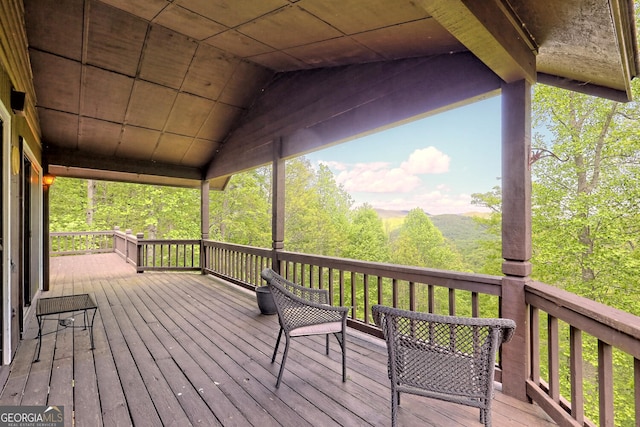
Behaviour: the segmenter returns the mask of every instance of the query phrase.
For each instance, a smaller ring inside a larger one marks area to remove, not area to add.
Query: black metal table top
[[[43,298],[39,299],[37,303],[36,316],[41,316],[45,315],[62,313],[93,309],[98,307],[89,294],[78,294],[80,295],[63,296],[59,297]]]

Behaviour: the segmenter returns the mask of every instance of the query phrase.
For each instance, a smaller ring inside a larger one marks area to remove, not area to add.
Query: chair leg
[[[346,341],[345,336],[343,331],[342,334],[341,344],[342,356],[342,370],[343,382],[346,382]]]
[[[281,327],[279,333],[272,357],[271,363],[274,363],[281,338],[283,331],[283,330]]]
[[[288,352],[290,341],[288,334],[287,333],[285,336],[285,348],[283,354],[281,365],[276,385],[276,388],[279,388],[284,370],[285,365],[288,353]]]
[[[326,354],[328,357],[329,353],[329,334],[327,334],[326,337]]]
[[[333,333],[336,338],[341,348],[342,354],[342,372],[343,382],[346,382],[346,341],[344,332],[339,332],[341,333]],[[328,339],[328,334],[327,337]]]
[[[392,415],[391,413],[392,423],[392,427],[396,427],[397,425],[397,414],[399,403],[399,391],[398,393],[392,385],[391,393]]]
[[[480,422],[484,424],[485,427],[491,427],[492,425],[492,421],[491,410],[490,408],[480,409]]]

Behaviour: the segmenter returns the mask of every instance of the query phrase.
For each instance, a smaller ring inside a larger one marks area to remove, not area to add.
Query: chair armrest
[[[501,329],[501,333],[502,343],[510,341],[515,331],[516,325],[514,321],[510,319],[500,318],[486,318],[466,317],[437,315],[429,313],[417,312],[410,311],[379,305],[374,305],[372,309],[374,320],[377,326],[382,327],[383,316],[398,317],[403,317],[411,320],[442,324],[468,326],[488,327]]]

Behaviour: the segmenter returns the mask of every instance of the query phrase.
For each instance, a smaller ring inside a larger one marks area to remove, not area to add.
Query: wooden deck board
[[[338,343],[332,338],[330,356],[325,355],[323,337],[303,337],[293,339],[280,390],[275,388],[284,342],[273,365],[270,360],[278,331],[277,317],[259,314],[253,294],[211,277],[186,273],[137,273],[114,253],[51,259],[52,289],[40,297],[91,293],[99,307],[94,326],[95,350],[90,349],[89,331],[78,328],[56,329],[56,322],[48,321],[44,330],[52,333],[43,337],[40,361],[32,364],[36,348],[37,324],[32,315],[0,397],[0,405],[65,405],[65,425],[88,426],[155,425],[258,426],[390,426],[390,394],[386,369],[386,351],[381,340],[350,331],[347,347],[347,382],[341,382],[341,357]],[[404,394],[398,420],[400,426],[480,426],[477,409]],[[538,407],[507,397],[497,391],[493,411],[494,426],[554,426]],[[76,314],[76,324],[82,324],[81,314]]]

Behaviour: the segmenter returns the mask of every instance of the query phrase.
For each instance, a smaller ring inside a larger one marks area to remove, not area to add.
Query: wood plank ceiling
[[[283,155],[292,156],[402,121],[495,93],[503,82],[524,79],[574,87],[624,100],[630,95],[629,82],[636,73],[637,54],[632,1],[534,0],[321,0],[25,0],[25,18],[35,95],[30,101],[37,111],[43,154],[53,174],[195,187],[204,179],[212,179],[213,186],[221,188],[232,173],[270,162],[274,141],[284,138]]]

